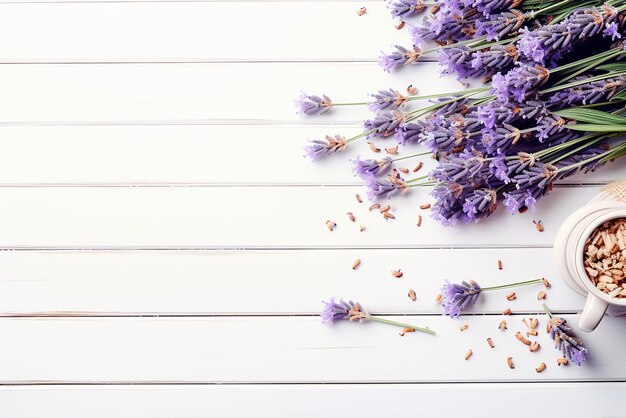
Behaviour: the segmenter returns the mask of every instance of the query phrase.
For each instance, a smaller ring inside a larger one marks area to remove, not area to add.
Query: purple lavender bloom
[[[476,0],[472,2],[471,6],[475,7],[476,9],[486,17],[488,17],[495,12],[511,8],[516,7],[522,2],[519,0]]]
[[[495,190],[489,189],[482,188],[472,191],[465,199],[463,206],[463,210],[467,215],[467,217],[475,221],[477,221],[490,215],[496,210],[497,204],[497,194]]]
[[[564,170],[559,173],[559,178],[563,178],[580,173],[586,173],[594,171],[606,163],[600,157],[591,161],[586,160],[599,156],[610,150],[610,147],[608,143],[602,143],[585,149],[574,154],[559,161],[555,164],[557,168]],[[583,166],[579,166],[569,169],[566,168],[584,161],[587,161]]]
[[[622,37],[618,30],[619,28],[616,22],[612,22],[605,26],[605,28],[602,33],[603,37],[610,37],[612,42],[616,39],[620,39]]]
[[[431,194],[435,199],[435,203],[431,210],[431,215],[435,220],[439,222],[444,226],[448,226],[456,224],[460,222],[467,223],[472,221],[463,210],[463,204],[464,198],[468,193],[465,186],[458,183],[445,183],[439,185],[434,188]]]
[[[480,36],[485,35],[488,40],[499,40],[518,30],[525,23],[525,14],[514,9],[508,11],[492,15],[488,18],[483,20],[481,19],[476,21],[476,34]]]
[[[405,115],[398,112],[380,112],[372,119],[364,121],[364,130],[373,132],[368,133],[367,137],[388,137],[396,134],[396,131],[404,120]]]
[[[510,179],[508,176],[508,167],[506,163],[504,154],[497,154],[489,163],[489,169],[492,175],[499,180],[506,184],[510,183]]]
[[[587,350],[583,345],[581,340],[573,336],[572,329],[566,325],[566,320],[562,318],[551,317],[548,322],[547,331],[555,342],[555,348],[558,348],[562,352],[563,356],[575,364],[580,366],[586,360]]]
[[[335,302],[335,298],[331,297],[329,301],[330,302],[322,301],[324,308],[320,315],[324,323],[329,324],[342,320],[346,320],[363,322],[368,320],[370,315],[364,310],[358,302],[348,301],[348,302],[341,300],[339,302]]]
[[[484,129],[482,133],[482,144],[489,154],[495,155],[499,153],[504,154],[513,146],[517,144],[521,137],[520,129],[508,124],[504,124],[493,129]]]
[[[440,49],[439,54],[439,63],[442,68],[441,71],[442,74],[456,74],[459,80],[465,79],[473,75],[474,72],[478,72],[472,67],[472,53],[470,48],[465,45],[459,45],[457,46]]]
[[[397,142],[402,145],[409,143],[414,143],[419,141],[419,135],[426,126],[426,122],[422,121],[416,121],[412,122],[402,123],[397,129],[395,137]]]
[[[408,49],[398,45],[394,45],[395,50],[388,54],[381,52],[378,63],[386,71],[394,70],[407,65],[415,63],[421,56],[421,50],[417,47],[413,47],[413,49]]]
[[[496,73],[507,69],[513,65],[518,58],[518,54],[517,50],[513,44],[507,45],[495,45],[485,51],[477,51],[472,53],[472,58],[470,65],[474,71],[470,74],[474,77],[483,76],[490,76]]]
[[[464,281],[460,284],[450,283],[446,280],[441,290],[443,297],[442,305],[444,309],[444,314],[453,317],[458,317],[463,310],[475,304],[478,300],[481,292],[481,288],[475,281],[471,280],[468,282]]]
[[[478,156],[469,156],[462,154],[459,156],[455,156],[441,161],[436,168],[431,171],[430,177],[440,182],[449,183],[455,183],[464,185],[473,184],[471,185],[483,184],[487,178],[491,175],[489,168],[484,159]]]
[[[566,128],[565,120],[553,114],[543,114],[537,120],[537,127],[536,136],[540,143],[545,143],[556,144],[565,142],[582,135],[583,134]]]
[[[513,214],[524,210],[524,208],[533,209],[536,202],[536,198],[531,190],[520,189],[516,189],[509,192],[504,192],[504,205],[509,212]]]
[[[394,110],[405,105],[407,102],[407,98],[398,91],[391,88],[387,90],[380,90],[376,93],[370,95],[375,99],[367,105],[370,111],[375,112],[386,110]]]
[[[511,178],[512,182],[520,189],[541,189],[539,190],[547,189],[555,179],[555,176],[557,168],[551,165],[540,162],[537,161]]]
[[[516,67],[505,74],[506,75],[498,74],[494,75],[492,79],[492,93],[502,102],[515,101],[521,103],[532,97],[537,95],[536,89],[548,80],[549,72],[545,67],[520,63]]]
[[[388,169],[393,161],[391,157],[386,157],[382,159],[378,160],[371,159],[361,160],[357,156],[357,159],[353,161],[354,165],[353,172],[361,178],[365,178],[378,175],[382,173]]]
[[[329,136],[327,135],[324,140],[310,140],[308,145],[304,146],[305,156],[315,160],[316,160],[344,150],[347,145],[345,138],[339,135],[335,135],[335,137]]]
[[[555,92],[548,100],[548,103],[559,109],[573,105],[584,104],[592,104],[598,102],[609,100],[613,96],[626,85],[626,75],[620,75],[615,77],[603,80],[594,81],[579,85]],[[578,76],[571,81],[581,81],[591,76]]]
[[[410,30],[414,45],[421,45],[428,41],[449,42],[464,40],[474,35],[475,32],[474,25],[478,17],[472,14],[471,9],[468,9],[460,13],[455,10],[449,10],[446,14],[446,10],[442,10],[433,17],[425,17],[422,21],[420,25],[411,27]]]
[[[459,99],[451,102],[449,101],[455,99],[455,97],[445,97],[430,101],[433,103],[439,103],[450,102],[445,104],[438,108],[432,113],[430,118],[442,117],[446,117],[455,114],[462,114],[466,113],[469,109],[468,100],[467,98]]]
[[[326,113],[332,109],[333,104],[330,98],[325,94],[321,97],[314,95],[308,95],[303,92],[301,92],[300,96],[295,102],[297,108],[300,115],[309,115],[322,114]]]
[[[389,176],[389,180],[378,180],[373,176],[365,177],[364,180],[368,189],[367,193],[369,201],[385,198],[390,198],[395,196],[408,190],[408,185],[394,170],[394,174]]]
[[[388,2],[388,7],[390,8],[392,16],[396,18],[405,19],[412,17],[416,15],[425,9],[424,1],[420,0],[393,0]]]

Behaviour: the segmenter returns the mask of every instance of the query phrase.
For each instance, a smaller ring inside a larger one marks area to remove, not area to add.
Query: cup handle
[[[597,297],[589,293],[578,323],[579,328],[583,331],[588,332],[592,332],[596,328],[603,317],[608,307],[608,303]]]

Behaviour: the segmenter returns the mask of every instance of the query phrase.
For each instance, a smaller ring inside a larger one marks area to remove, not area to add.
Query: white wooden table
[[[626,176],[623,164],[560,184],[535,212],[513,217],[502,212],[483,224],[444,229],[426,217],[421,228],[416,228],[417,205],[430,200],[425,190],[395,201],[397,220],[386,222],[355,202],[355,193],[364,191],[351,173],[347,158],[368,153],[362,147],[315,166],[301,157],[304,140],[328,133],[357,134],[365,109],[343,109],[321,119],[298,119],[291,101],[301,90],[328,94],[338,101],[363,98],[369,90],[415,84],[424,94],[458,89],[456,81],[438,79],[436,65],[430,62],[390,76],[376,66],[377,53],[394,42],[407,43],[407,34],[395,29],[382,1],[187,2],[109,1],[55,2],[5,0],[0,3],[0,248],[0,417],[195,417],[440,416],[517,416],[622,417],[626,378],[624,318],[606,318],[594,334],[584,335],[591,356],[583,367],[555,367],[558,354],[543,331],[538,338],[543,348],[533,355],[513,337],[523,318],[536,314],[545,328],[534,288],[518,289],[518,300],[508,303],[502,294],[490,294],[460,321],[442,317],[434,298],[444,280],[477,279],[483,286],[544,276],[552,281],[547,303],[574,324],[584,301],[561,283],[552,261],[551,242],[564,217],[587,201],[605,182]],[[373,313],[437,329],[438,337],[416,333],[400,337],[396,328],[379,324],[323,326],[318,316],[320,301],[334,295],[359,300]],[[496,329],[506,305],[514,311],[505,334]],[[330,234],[323,222],[333,218],[340,226]],[[537,233],[531,220],[542,219],[546,232]],[[388,272],[401,267],[405,275],[394,280]],[[506,368],[505,357],[514,356],[516,369]],[[347,222],[346,211],[355,212],[357,225]],[[534,369],[542,361],[549,367],[539,375]],[[356,257],[363,260],[357,272],[350,268]],[[415,303],[406,296],[410,288],[418,293]],[[475,352],[469,362],[462,358],[470,347]],[[360,18],[355,11],[364,5],[369,12]],[[485,338],[492,337],[496,349],[488,348]],[[365,223],[367,230],[359,234],[357,224]]]

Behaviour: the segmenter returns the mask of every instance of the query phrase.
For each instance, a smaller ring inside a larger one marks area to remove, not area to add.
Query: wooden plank
[[[393,87],[404,91],[409,84],[415,84],[423,95],[458,91],[463,88],[453,79],[439,77],[435,63],[425,63],[411,70],[388,74],[374,63],[269,63],[231,64],[123,64],[118,65],[96,64],[44,64],[40,65],[18,64],[0,66],[0,89],[4,92],[0,101],[0,124],[107,124],[132,123],[165,124],[284,123],[334,123],[340,121],[359,122],[372,116],[365,106],[339,108],[323,117],[300,119],[293,102],[303,88],[310,94],[328,94],[337,102],[349,102],[367,100],[367,92]]]
[[[365,250],[215,251],[112,251],[108,252],[80,251],[0,251],[0,315],[166,315],[313,314],[319,312],[322,300],[334,295],[361,301],[373,312],[388,314],[442,314],[442,308],[434,302],[445,279],[455,282],[473,279],[485,287],[547,276],[552,283],[547,300],[552,310],[563,312],[579,311],[584,304],[584,298],[572,291],[561,281],[554,265],[552,248],[539,249],[433,250]],[[519,299],[509,303],[505,300],[506,291],[486,294],[469,313],[500,313],[506,304],[518,312],[541,312],[535,296],[544,286],[536,285],[515,289]],[[402,269],[403,278],[392,278],[391,269]],[[416,291],[417,300],[413,301],[406,296],[410,288]],[[357,257],[362,263],[356,271],[351,268]],[[503,270],[497,270],[497,259],[503,260]]]
[[[224,385],[190,386],[173,385],[153,386],[112,386],[6,387],[0,388],[1,418],[39,418],[43,409],[50,418],[94,417],[145,418],[169,416],[186,417],[199,416],[258,417],[291,418],[295,416],[309,418],[329,415],[346,416],[352,414],[364,418],[387,416],[401,418],[422,415],[434,418],[467,415],[467,408],[481,400],[489,411],[505,411],[508,418],[524,418],[528,416],[528,408],[520,407],[524,403],[538,414],[548,416],[566,416],[570,418],[587,418],[591,416],[618,416],[621,407],[615,403],[626,390],[626,383],[546,383],[539,385],[526,383],[486,384],[381,384],[359,385]],[[521,395],[526,401],[520,403]]]
[[[351,160],[357,157],[374,158],[364,142],[351,147],[343,154],[314,164],[300,157],[307,138],[319,138],[329,132],[341,132],[347,136],[356,135],[361,129],[351,126],[250,125],[193,125],[181,126],[0,126],[0,146],[3,150],[0,160],[0,185],[134,185],[179,184],[227,185],[232,184],[297,185],[361,185],[361,180],[353,176]],[[626,165],[621,163],[611,164],[595,173],[567,179],[568,183],[593,183],[626,179]],[[427,156],[404,161],[398,166],[412,168],[419,161],[425,163],[421,173],[426,173],[435,165],[435,161]],[[423,147],[410,146],[401,149],[398,157],[426,151]],[[392,141],[379,141],[380,145],[390,146]]]
[[[553,343],[545,332],[546,317],[539,316],[539,336],[531,338],[541,344],[541,349],[533,354],[515,338],[515,332],[524,328],[520,316],[508,316],[509,329],[503,333],[496,328],[502,317],[498,316],[467,317],[457,320],[439,316],[387,317],[419,325],[427,325],[438,332],[437,336],[420,333],[398,336],[399,328],[383,324],[345,322],[332,327],[321,324],[319,317],[191,318],[144,318],[0,319],[0,333],[5,337],[0,350],[0,383],[8,384],[55,382],[60,383],[203,383],[374,382],[452,382],[503,381],[516,382],[537,381],[626,380],[626,364],[615,360],[615,348],[626,344],[623,318],[606,317],[594,333],[583,335],[590,359],[582,366],[557,367],[555,362],[561,353],[551,347]],[[505,364],[508,356],[514,357],[516,367],[512,370]],[[540,374],[534,370],[543,361],[548,368]],[[473,356],[467,362],[464,357],[468,349],[473,349]],[[490,348],[484,340],[492,337],[496,348]],[[468,323],[469,330],[459,331],[461,323]],[[564,316],[575,326],[576,316]]]
[[[445,228],[429,218],[429,210],[420,210],[417,206],[430,200],[427,189],[419,189],[391,201],[396,220],[386,220],[376,211],[368,212],[368,203],[356,203],[355,193],[365,194],[361,187],[291,187],[153,187],[149,188],[115,187],[86,188],[80,187],[0,188],[0,248],[231,248],[366,247],[414,247],[483,246],[551,246],[558,227],[572,210],[583,205],[600,190],[596,187],[556,188],[551,195],[538,203],[536,213],[531,211],[513,216],[502,208],[484,223]],[[542,219],[546,232],[537,232],[532,219]],[[338,225],[332,233],[326,226],[326,220],[334,220]],[[355,223],[349,222],[346,211],[352,211],[359,220]],[[424,217],[421,229],[415,225],[418,213]],[[359,224],[365,224],[368,229],[359,233]]]
[[[362,6],[349,1],[265,2],[227,2],[97,2],[81,3],[77,2],[0,4],[0,62],[155,62],[284,61],[352,61],[359,60],[376,61],[381,49],[389,49],[389,44],[397,43],[410,45],[410,37],[407,30],[397,31],[390,13],[383,2],[367,3],[367,15],[358,16],[356,12]]]

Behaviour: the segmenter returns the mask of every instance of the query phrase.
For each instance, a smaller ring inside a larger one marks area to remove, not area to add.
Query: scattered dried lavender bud
[[[436,304],[440,304],[443,300],[443,296],[440,292],[436,297],[435,300]]]
[[[512,292],[506,295],[506,299],[509,301],[512,301],[516,299],[516,293],[514,292]]]
[[[402,271],[400,270],[392,270],[391,272],[392,276],[396,277],[397,278],[401,278],[403,275]]]
[[[543,284],[546,288],[550,288],[551,286],[550,282],[547,279],[543,278],[541,280]]]
[[[380,208],[380,213],[384,213],[389,211],[391,208],[391,206],[390,205],[386,205]]]
[[[490,348],[494,348],[495,346],[491,338],[487,338],[487,342],[490,347]]]
[[[363,201],[359,194],[356,194],[355,196],[358,203],[363,203]]]
[[[504,315],[509,315],[513,312],[508,308],[507,308],[501,313]]]
[[[366,14],[367,13],[367,9],[364,7],[362,7],[356,12],[358,16],[362,16]]]
[[[530,321],[530,329],[535,329],[538,325],[538,320],[535,318],[531,318]]]
[[[411,95],[413,95],[417,93],[417,88],[411,84],[407,88],[407,93]]]
[[[414,173],[419,171],[423,166],[423,163],[422,162],[418,162],[418,163],[414,169],[412,170]]]
[[[542,300],[546,298],[546,292],[542,291],[540,291],[537,296],[537,300]]]
[[[365,226],[361,224],[359,228],[360,232],[363,232],[366,228]]]
[[[527,337],[533,336],[537,336],[538,334],[539,333],[535,330],[528,330],[526,333]]]
[[[404,174],[408,174],[409,172],[410,171],[406,168],[402,167],[401,166],[398,170]]]
[[[380,152],[380,148],[377,148],[373,142],[369,141],[367,141],[368,147],[369,145],[370,150],[377,153]]]
[[[546,367],[545,363],[542,363],[535,369],[537,373],[539,373],[543,372],[546,368]]]
[[[377,204],[372,204],[369,208],[370,213],[371,211],[376,209],[380,209],[380,204],[379,204],[375,203]]]
[[[418,207],[423,210],[428,209],[431,207],[431,204],[429,203],[425,204],[423,204]]]
[[[498,271],[499,270],[503,270],[503,264],[501,260],[499,259],[497,262]]]
[[[465,360],[467,360],[471,357],[473,353],[471,349],[469,349],[465,355]]]
[[[387,219],[395,219],[395,216],[392,214],[388,212],[384,212],[383,215],[384,218]]]
[[[405,25],[405,22],[404,21],[400,21],[395,27],[397,30],[401,30]]]
[[[403,328],[403,329],[399,334],[400,336],[404,336],[407,333],[415,332],[416,330],[414,328],[410,328],[406,327],[408,328]]]
[[[386,153],[392,155],[396,155],[398,152],[399,147],[397,146],[395,147],[385,148]]]
[[[460,330],[461,332],[468,329],[469,327],[469,325],[468,324],[464,324],[460,326]]]
[[[569,362],[567,358],[564,358],[562,357],[557,359],[557,366],[561,366],[561,365],[565,366],[568,365]]]
[[[515,367],[513,361],[512,362],[513,358],[511,357],[507,357],[507,365],[510,369],[514,369]]]
[[[537,231],[542,232],[544,232],[544,228],[541,222],[542,222],[541,220],[537,221],[533,220],[533,224],[534,223],[537,230]]]
[[[361,262],[361,260],[357,258],[354,262],[352,266],[352,269],[355,270],[360,266]]]
[[[421,227],[422,221],[422,216],[420,215],[418,215],[417,220],[417,226],[420,227]]]
[[[327,228],[331,231],[333,231],[337,225],[335,222],[328,220],[327,219],[326,224]]]
[[[410,289],[408,293],[408,297],[413,301],[416,301],[416,292],[412,289]]]
[[[348,217],[350,221],[355,222],[356,219],[353,213],[351,212],[347,212]]]
[[[505,320],[503,320],[499,323],[499,327],[498,328],[502,331],[506,330],[507,329],[507,325]]]
[[[540,344],[538,342],[534,342],[529,346],[529,350],[532,352],[536,352],[540,348]]]
[[[526,345],[530,345],[532,343],[524,337],[521,332],[518,331],[515,335],[516,338],[521,342]]]

